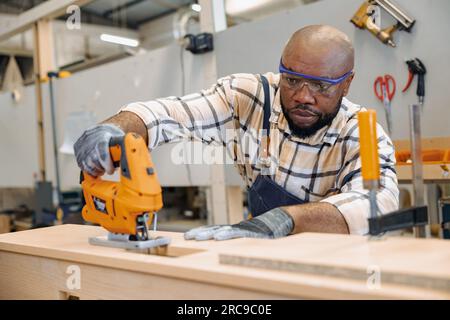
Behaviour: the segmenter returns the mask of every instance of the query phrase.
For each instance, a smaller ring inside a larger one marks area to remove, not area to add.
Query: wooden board
[[[110,248],[92,246],[87,243],[88,237],[106,234],[105,230],[98,227],[74,225],[63,225],[53,227],[0,235],[0,299],[32,298],[61,299],[74,296],[84,299],[157,299],[209,299],[322,298],[372,299],[377,298],[450,299],[450,292],[440,289],[419,287],[406,284],[382,283],[381,289],[367,286],[367,280],[324,273],[296,272],[221,264],[218,258],[228,255],[244,257],[269,257],[286,261],[294,260],[299,263],[313,263],[344,268],[348,267],[365,268],[365,264],[380,265],[382,271],[393,270],[403,273],[415,273],[433,277],[440,277],[446,281],[450,280],[450,243],[443,240],[399,239],[389,239],[384,242],[369,242],[365,237],[317,234],[302,234],[276,240],[252,239],[238,239],[220,242],[212,241],[199,242],[183,240],[182,233],[157,232],[157,235],[172,237],[172,242],[165,256],[150,255]],[[78,266],[81,273],[81,285],[79,289],[67,288],[68,268],[73,265]]]
[[[372,238],[372,240],[360,241],[354,237],[322,234],[319,238],[316,234],[305,234],[303,238],[291,239],[287,238],[278,240],[277,243],[270,242],[263,248],[242,249],[237,255],[231,249],[229,253],[221,252],[219,256],[221,264],[236,265],[271,270],[275,270],[306,274],[317,274],[354,280],[367,281],[368,275],[378,271],[380,284],[391,284],[408,285],[413,287],[430,288],[445,292],[450,294],[450,241],[434,240],[430,239],[412,244],[411,239],[403,238]],[[293,246],[299,250],[292,250]]]

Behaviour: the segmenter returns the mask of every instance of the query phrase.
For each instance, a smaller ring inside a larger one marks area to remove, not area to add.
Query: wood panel
[[[295,273],[318,274],[335,277],[364,281],[368,279],[368,273],[372,273],[377,269],[382,284],[398,284],[426,288],[433,288],[450,294],[450,242],[439,240],[428,240],[416,242],[413,246],[410,239],[398,238],[373,238],[363,241],[350,236],[305,234],[303,238],[285,239],[278,240],[278,244],[269,243],[263,248],[242,248],[238,254],[231,251],[227,253],[222,252],[218,255],[222,264],[237,265],[268,270],[277,270]],[[308,246],[303,245],[308,238]],[[433,248],[431,252],[426,252],[428,248]],[[295,251],[292,247],[302,248]]]
[[[151,255],[110,248],[92,246],[87,243],[88,237],[105,234],[105,230],[99,227],[72,225],[63,225],[53,227],[0,235],[0,288],[17,288],[0,291],[1,298],[15,298],[19,297],[59,299],[71,295],[83,298],[107,299],[112,298],[136,298],[133,287],[138,286],[141,298],[155,298],[154,292],[161,291],[160,298],[225,298],[230,297],[259,299],[264,297],[373,299],[377,298],[450,299],[450,292],[444,288],[432,289],[408,284],[382,283],[381,288],[375,289],[368,286],[367,279],[355,279],[331,274],[267,269],[221,264],[218,257],[229,255],[248,257],[262,257],[277,260],[319,265],[366,270],[367,265],[380,265],[382,271],[395,271],[401,274],[413,274],[450,280],[450,243],[443,240],[401,239],[390,238],[379,242],[368,241],[366,237],[317,234],[300,234],[277,240],[251,239],[238,239],[227,241],[184,241],[182,233],[157,232],[157,235],[168,236],[172,238],[168,256]],[[80,266],[82,288],[73,292],[63,288],[68,275],[64,271],[69,263]],[[94,290],[94,281],[99,281],[99,290]],[[56,283],[50,281],[51,274],[55,274]],[[23,276],[30,285],[23,286]],[[120,297],[115,292],[123,292]]]
[[[58,260],[13,253],[2,253],[2,262],[0,262],[0,274],[8,274],[8,277],[1,277],[0,299],[42,299],[63,300],[76,298],[85,300],[102,299],[184,299],[226,299],[274,299],[281,297],[278,295],[248,290],[242,290],[225,286],[218,286],[210,284],[129,271],[105,267],[101,267],[69,261]],[[75,289],[67,284],[71,275],[70,267],[74,265],[80,268],[80,289]]]

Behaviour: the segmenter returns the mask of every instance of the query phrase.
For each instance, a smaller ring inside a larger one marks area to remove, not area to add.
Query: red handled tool
[[[391,102],[395,94],[396,88],[396,83],[394,78],[390,75],[386,74],[387,75],[377,77],[374,83],[374,91],[377,98],[383,103],[385,111],[389,134],[392,134],[392,126],[393,128],[392,119]]]
[[[407,83],[405,87],[402,91],[403,92],[407,91],[411,84],[415,75],[418,75],[418,81],[416,93],[419,98],[419,104],[423,105],[425,92],[425,84],[424,77],[427,71],[423,63],[417,58],[413,58],[415,59],[407,60],[406,63],[408,67],[409,73],[409,74]]]

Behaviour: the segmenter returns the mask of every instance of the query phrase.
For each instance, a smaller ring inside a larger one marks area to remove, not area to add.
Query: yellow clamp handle
[[[62,78],[67,78],[71,76],[72,74],[71,72],[67,71],[61,71],[57,72],[52,72],[48,74],[51,74],[51,77]],[[43,83],[47,83],[49,80],[49,75],[47,75],[45,76],[40,78],[40,81]]]
[[[61,71],[58,73],[58,77],[61,78],[67,78],[71,76],[71,72],[67,71]]]
[[[376,117],[376,111],[371,109],[364,111],[358,112],[358,119],[360,142],[360,153],[362,165],[362,176],[364,181],[378,181],[380,176],[380,170],[377,139],[376,124],[377,126]]]

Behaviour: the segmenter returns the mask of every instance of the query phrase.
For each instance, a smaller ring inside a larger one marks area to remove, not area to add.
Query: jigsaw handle
[[[122,137],[113,137],[110,139],[109,146],[110,155],[113,162],[115,168],[119,167],[120,166],[121,152],[121,148],[123,145],[124,140],[124,136],[120,136]]]
[[[121,150],[121,146],[123,142],[124,137],[112,137],[109,143],[109,149],[110,153],[113,163],[116,168],[120,166]],[[81,184],[84,180],[88,180],[88,181],[97,179],[97,177],[94,177],[83,171],[80,171],[80,176],[79,183]]]
[[[131,172],[132,168],[130,166],[129,159],[128,159],[130,155],[135,153],[138,149],[143,148],[141,144],[136,142],[144,139],[136,133],[127,133],[126,135],[113,137],[110,139],[109,146],[110,155],[115,168],[120,167],[121,175],[126,178],[131,179]],[[146,144],[144,149],[147,149]]]

